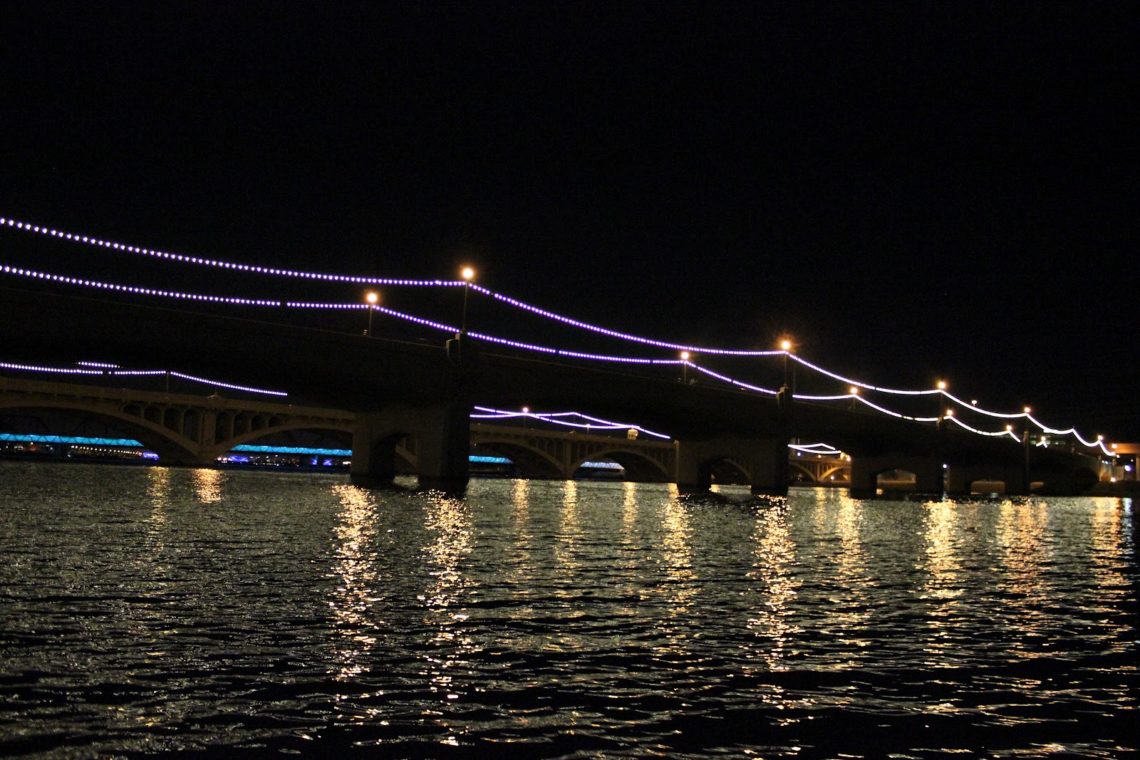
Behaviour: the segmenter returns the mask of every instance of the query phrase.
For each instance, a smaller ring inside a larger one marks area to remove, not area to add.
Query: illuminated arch
[[[576,472],[585,462],[601,458],[608,458],[620,464],[625,471],[626,480],[650,482],[665,482],[671,480],[672,475],[664,464],[642,452],[623,447],[601,448],[581,457],[570,466],[571,473]]]
[[[99,420],[109,421],[118,424],[125,432],[138,441],[147,449],[155,452],[163,463],[200,465],[206,463],[201,455],[196,441],[165,426],[160,422],[110,406],[86,405],[72,401],[48,399],[38,400],[14,399],[10,401],[0,401],[0,411],[16,411],[57,410],[80,413]]]
[[[838,465],[824,471],[819,477],[819,482],[824,483],[833,475],[841,475],[840,482],[848,482],[850,479],[850,467],[847,465]]]
[[[520,477],[557,480],[568,479],[573,475],[573,469],[568,474],[560,461],[548,453],[537,448],[526,445],[517,441],[497,440],[493,438],[481,438],[478,444],[480,449],[488,449],[511,460],[517,468]]]
[[[304,430],[313,431],[326,431],[338,433],[347,433],[350,441],[353,433],[352,425],[346,424],[318,424],[311,421],[299,420],[288,420],[271,426],[247,431],[221,442],[217,442],[208,448],[214,457],[220,456],[240,445],[248,444],[261,439],[285,433]]]
[[[819,482],[813,472],[796,461],[789,461],[789,476],[791,475],[791,471],[796,471],[802,473],[806,476],[806,482],[813,483]]]

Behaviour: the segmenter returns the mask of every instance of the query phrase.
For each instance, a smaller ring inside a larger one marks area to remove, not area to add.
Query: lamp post
[[[786,338],[781,340],[780,344],[780,348],[783,352],[783,375],[784,373],[783,386],[791,391],[790,368],[790,353],[793,347],[792,341]]]
[[[1031,470],[1031,464],[1030,457],[1031,453],[1030,432],[1030,422],[1031,406],[1025,406],[1023,410],[1025,421],[1022,434],[1023,452],[1023,490],[1026,495],[1030,494],[1032,489]]]
[[[365,300],[368,305],[368,327],[365,336],[372,337],[372,326],[373,314],[376,305],[380,301],[379,293],[375,291],[368,291],[365,295]]]
[[[470,285],[476,274],[474,269],[469,266],[464,266],[461,270],[461,276],[464,281],[464,292],[463,305],[460,334],[465,335],[467,328],[467,314]]]
[[[941,379],[936,382],[935,387],[937,391],[936,396],[936,424],[941,425],[943,421],[941,413],[943,398],[948,385],[946,381]]]
[[[687,369],[690,357],[690,352],[686,351],[682,351],[680,354],[680,358],[682,362],[682,384],[688,386],[687,373]]]

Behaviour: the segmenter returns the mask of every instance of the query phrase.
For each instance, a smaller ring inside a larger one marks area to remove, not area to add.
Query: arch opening
[[[591,454],[574,465],[574,478],[619,478],[627,481],[640,482],[668,482],[672,480],[671,474],[661,462],[641,452],[618,448],[602,450]],[[592,462],[599,466],[589,466]]]
[[[892,468],[875,473],[876,492],[885,496],[893,493],[911,493],[917,491],[918,485],[918,476],[915,472],[899,468]]]
[[[124,411],[105,409],[78,409],[65,404],[36,403],[11,406],[0,408],[0,431],[12,434],[45,435],[97,439],[132,439],[142,445],[139,459],[145,450],[157,455],[159,462],[165,465],[203,465],[202,458],[195,448],[192,440],[186,440],[175,430],[164,427],[160,415],[150,414],[149,419],[143,408],[136,408],[140,415],[136,416]],[[57,458],[65,459],[80,450],[69,448],[80,444],[60,444]],[[98,458],[100,448],[115,448],[97,446],[90,449],[89,458]]]
[[[751,486],[752,479],[749,473],[737,462],[726,457],[707,460],[700,465],[700,474],[701,482],[711,485],[736,485]]]

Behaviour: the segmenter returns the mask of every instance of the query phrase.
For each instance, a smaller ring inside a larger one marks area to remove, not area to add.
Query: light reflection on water
[[[994,757],[1055,752],[1112,758],[1136,747],[1128,729],[1137,711],[1136,534],[1130,500],[1068,499],[913,503],[852,500],[843,491],[797,490],[786,499],[754,500],[725,488],[720,501],[685,500],[671,486],[581,482],[475,481],[467,500],[377,492],[352,487],[336,477],[0,462],[0,755],[39,753],[78,757],[178,749],[259,753],[536,756],[759,755],[767,757],[928,756],[984,749]]]

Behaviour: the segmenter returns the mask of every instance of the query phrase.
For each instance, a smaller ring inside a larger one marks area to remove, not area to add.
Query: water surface
[[[78,757],[174,752],[187,754],[554,757],[577,756],[941,757],[947,755],[1118,757],[1136,749],[1138,671],[1136,531],[1129,499],[1038,499],[968,503],[860,501],[834,490],[796,490],[787,500],[686,501],[661,484],[475,480],[466,500],[361,490],[337,476],[0,462],[0,755]]]

